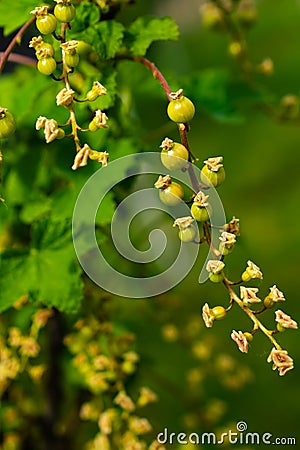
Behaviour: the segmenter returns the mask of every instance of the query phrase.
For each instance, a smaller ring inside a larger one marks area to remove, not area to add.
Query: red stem
[[[171,100],[170,96],[171,92],[171,90],[165,78],[155,65],[150,61],[144,57],[136,56],[133,59],[136,61],[141,63],[149,69],[150,69],[155,79],[157,79],[160,83],[167,95],[169,100]]]
[[[36,65],[36,60],[28,56],[23,55],[15,53],[11,53],[8,58],[7,60],[10,62],[12,62],[25,65],[34,66]],[[5,52],[0,52],[0,60],[4,53]]]
[[[16,44],[20,42],[22,36],[27,30],[35,20],[35,16],[34,16],[26,22],[20,29],[16,34],[4,52],[1,59],[0,64],[0,73],[2,72],[6,63]]]

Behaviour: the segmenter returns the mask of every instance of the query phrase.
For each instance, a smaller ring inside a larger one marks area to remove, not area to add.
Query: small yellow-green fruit
[[[175,206],[179,204],[182,200],[184,196],[184,192],[182,186],[175,182],[171,182],[169,186],[164,189],[159,189],[159,197],[161,201],[165,204],[169,206]]]
[[[216,306],[211,309],[211,310],[214,317],[217,320],[223,319],[226,315],[226,309],[224,307],[220,306]]]
[[[183,242],[190,242],[194,241],[195,238],[197,233],[197,229],[196,229],[195,225],[191,224],[189,227],[182,229],[180,229],[178,235],[179,235],[179,239]]]
[[[12,114],[5,108],[0,107],[0,139],[2,139],[10,137],[15,131],[16,125],[15,120]]]
[[[209,213],[207,208],[206,207],[202,207],[195,204],[192,204],[191,209],[191,213],[195,220],[199,222],[204,222],[209,220]]]
[[[245,332],[243,333],[246,338],[248,342],[252,342],[253,338],[253,335],[252,334],[248,332]]]
[[[223,272],[217,274],[211,273],[209,274],[209,278],[212,282],[217,283],[222,282],[224,278],[224,276]]]
[[[207,165],[206,165],[202,168],[201,173],[201,181],[205,184],[211,184],[215,187],[218,187],[225,179],[225,172],[224,167],[222,167],[217,171],[213,171],[209,169]]]

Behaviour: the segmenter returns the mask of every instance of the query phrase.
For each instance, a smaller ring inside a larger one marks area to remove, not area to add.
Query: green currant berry
[[[73,20],[76,14],[76,8],[71,4],[67,5],[61,4],[57,4],[54,9],[54,14],[58,21],[67,23]]]
[[[286,331],[286,328],[284,327],[279,323],[277,323],[276,327],[279,332],[283,332]]]
[[[177,170],[181,169],[186,166],[189,156],[187,149],[181,143],[173,142],[169,149],[163,149],[161,152],[161,161],[164,166],[169,170]]]
[[[216,320],[218,320],[223,319],[226,315],[226,309],[224,307],[220,306],[215,306],[215,307],[211,309],[213,315]]]
[[[243,333],[246,338],[248,342],[252,342],[253,338],[253,335],[252,334],[248,332],[245,332]]]
[[[224,274],[222,272],[217,274],[211,273],[209,274],[209,278],[212,282],[217,283],[222,282],[224,278]]]
[[[195,220],[199,222],[204,222],[209,220],[209,213],[207,208],[198,206],[196,204],[192,204],[191,209],[191,213]]]
[[[66,53],[65,57],[65,61],[68,67],[76,67],[79,62],[79,55],[75,52],[74,54]]]
[[[50,57],[46,58],[44,58],[39,60],[37,66],[39,72],[45,75],[50,75],[55,71],[56,67],[56,62],[54,58]]]
[[[264,306],[267,308],[271,308],[273,307],[275,302],[274,302],[272,298],[269,295],[265,297],[264,302]]]
[[[53,33],[56,29],[57,25],[57,21],[56,17],[52,14],[48,14],[43,16],[38,16],[36,19],[36,26],[41,33],[45,35]]]
[[[2,139],[10,137],[15,131],[16,126],[15,121],[13,115],[5,108],[1,108],[0,106],[0,139]]]
[[[182,188],[179,184],[175,182],[171,182],[169,186],[164,189],[160,189],[159,192],[159,197],[162,202],[163,203],[169,206],[175,206],[179,204],[184,196],[184,192]]]
[[[190,226],[184,229],[179,230],[178,236],[179,234],[179,239],[183,242],[191,242],[195,239],[197,231],[195,226],[193,225]]]
[[[171,120],[177,123],[186,123],[192,120],[195,113],[195,109],[194,105],[191,100],[184,96],[181,96],[175,100],[171,100],[167,108],[167,114]]]
[[[205,184],[211,184],[215,187],[218,187],[225,179],[225,172],[224,167],[222,167],[217,171],[213,171],[208,168],[206,164],[202,169],[201,172],[201,181]]]

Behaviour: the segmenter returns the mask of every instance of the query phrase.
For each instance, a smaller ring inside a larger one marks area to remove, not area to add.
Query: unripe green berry
[[[51,57],[47,57],[39,60],[37,66],[39,72],[45,75],[50,75],[55,71],[56,67],[56,63],[55,59]]]
[[[265,297],[264,302],[264,306],[269,309],[273,307],[275,303],[272,298],[269,295]]]
[[[189,156],[187,149],[182,144],[178,143],[166,138],[163,142],[161,146],[163,149],[161,152],[161,161],[164,166],[169,170],[179,170],[186,166]],[[164,146],[165,141],[166,145]]]
[[[79,61],[79,56],[77,52],[76,52],[72,54],[70,53],[66,53],[65,56],[65,61],[68,67],[76,67],[78,65]]]
[[[242,274],[241,279],[242,277],[242,281],[247,282],[251,280],[252,278],[247,271],[244,271]]]
[[[246,338],[248,342],[252,342],[253,338],[253,335],[252,334],[248,332],[245,332],[243,333]]]
[[[220,306],[216,306],[211,309],[211,310],[214,317],[217,320],[223,319],[226,315],[226,309],[224,307]]]
[[[209,278],[212,282],[217,283],[222,282],[224,278],[224,273],[222,272],[217,274],[211,273],[209,274]]]
[[[168,105],[167,110],[168,115],[171,120],[177,123],[186,123],[192,120],[194,116],[195,112],[195,108],[193,102],[189,99],[183,95],[183,90],[181,89],[176,92],[170,94],[171,99]]]
[[[73,20],[76,14],[76,8],[71,4],[66,5],[62,4],[57,4],[54,9],[54,14],[58,21],[66,23],[68,23]]]
[[[38,16],[36,19],[36,26],[41,33],[46,35],[49,34],[53,33],[56,29],[57,25],[57,21],[56,17],[52,14],[46,14],[48,15]]]
[[[201,173],[201,181],[205,184],[211,184],[215,187],[218,187],[225,179],[225,172],[224,167],[222,167],[217,171],[213,171],[209,169],[207,165],[206,165],[202,168]]]
[[[13,115],[5,108],[0,107],[0,139],[4,139],[9,137],[15,132],[16,124]]]
[[[191,213],[195,220],[199,222],[204,222],[209,220],[209,213],[207,208],[198,206],[196,204],[192,204],[191,209]]]
[[[177,183],[175,182],[171,182],[169,186],[167,188],[159,190],[159,197],[161,201],[165,204],[169,206],[175,206],[179,204],[182,200],[184,196],[184,192],[182,187]]]
[[[284,327],[279,323],[277,323],[276,327],[279,332],[283,332],[286,331],[286,328]]]
[[[179,239],[183,242],[191,242],[195,239],[197,232],[196,228],[193,224],[187,228],[179,230],[178,236],[179,234]]]

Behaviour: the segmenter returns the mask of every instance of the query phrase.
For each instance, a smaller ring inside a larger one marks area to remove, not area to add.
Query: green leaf
[[[8,35],[14,31],[22,26],[27,21],[32,18],[30,11],[34,9],[38,5],[36,0],[0,0],[0,27],[3,27],[4,31],[4,35]]]
[[[134,22],[130,26],[127,33],[127,44],[129,49],[132,54],[141,56],[145,55],[147,50],[152,43],[153,42],[159,40],[177,40],[179,35],[178,26],[170,17],[158,18],[154,18],[149,16],[139,18]]]
[[[92,26],[97,23],[100,19],[100,11],[98,7],[93,3],[84,1],[76,8],[76,16],[72,23],[72,33],[82,32],[86,30],[87,28]]]
[[[109,59],[114,57],[116,53],[121,49],[124,32],[124,26],[120,23],[116,21],[112,20],[108,20],[99,23],[92,27],[90,27],[83,32],[78,35],[77,39],[82,39],[93,47],[99,54],[102,59]]]
[[[1,254],[0,265],[1,269],[0,290],[1,294],[0,301],[0,312],[9,308],[22,294],[28,294],[38,302],[42,302],[49,307],[56,306],[60,311],[73,312],[79,308],[82,295],[82,283],[80,279],[81,270],[75,256],[71,235],[71,221],[59,222],[54,222],[47,218],[34,225],[32,232],[32,242],[30,248],[22,250],[11,250]]]
[[[182,85],[186,94],[195,104],[196,108],[200,108],[208,115],[221,122],[226,122],[239,123],[243,121],[243,117],[236,106],[229,91],[230,84],[229,75],[226,70],[216,69],[208,69],[188,76],[182,79]]]

